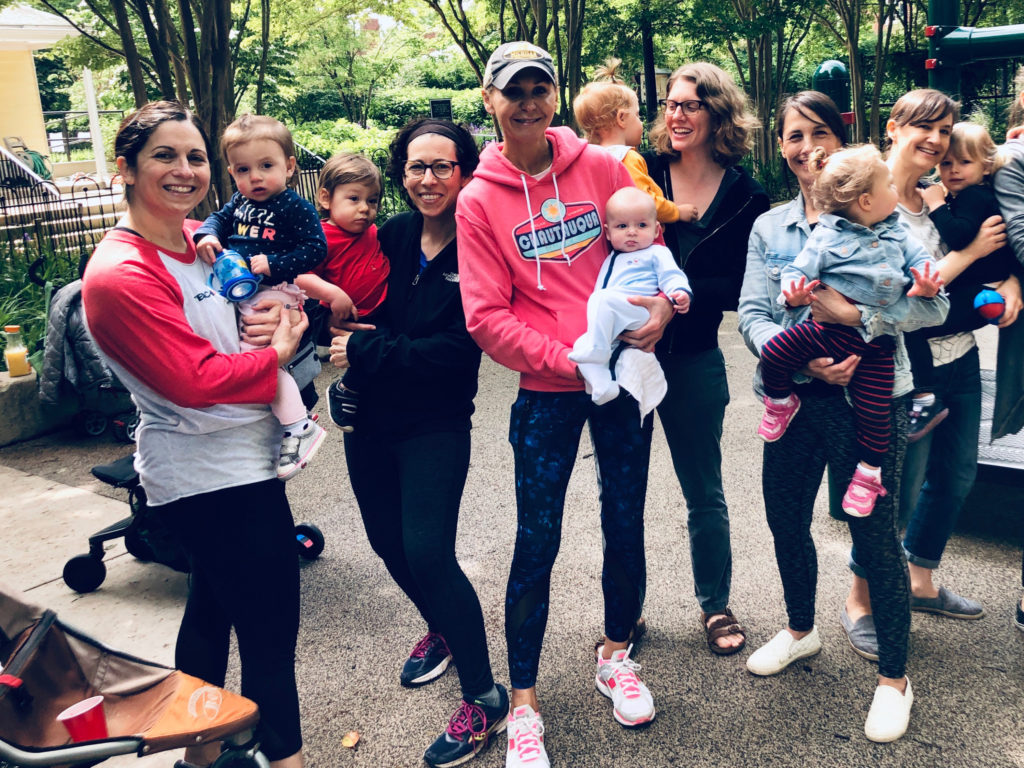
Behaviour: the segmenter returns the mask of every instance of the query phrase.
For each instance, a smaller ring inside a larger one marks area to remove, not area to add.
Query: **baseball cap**
[[[545,50],[525,41],[517,41],[503,44],[494,51],[488,60],[484,76],[483,88],[488,88],[492,85],[500,90],[505,88],[513,77],[521,71],[531,68],[539,70],[554,83],[558,82],[551,55]]]

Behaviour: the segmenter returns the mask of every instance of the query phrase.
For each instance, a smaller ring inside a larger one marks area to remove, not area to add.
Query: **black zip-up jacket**
[[[742,167],[733,167],[725,172],[738,174],[718,206],[711,222],[701,240],[688,253],[682,253],[677,231],[685,225],[678,223],[663,225],[666,244],[689,279],[693,292],[689,312],[675,316],[670,322],[656,350],[656,354],[691,354],[716,348],[718,344],[718,331],[724,311],[736,311],[744,275],[749,235],[756,218],[770,208],[769,199],[763,188]],[[689,202],[685,199],[675,200],[671,187],[670,164],[674,158],[670,155],[650,153],[644,155],[652,179],[661,186],[666,198],[675,202]]]
[[[467,332],[460,292],[456,240],[452,241],[419,273],[423,217],[416,211],[393,216],[377,231],[380,244],[391,265],[386,302],[373,321],[378,330],[354,332],[346,348],[352,367],[369,379],[359,404],[359,429],[392,432],[405,437],[438,431],[469,431],[482,352]]]

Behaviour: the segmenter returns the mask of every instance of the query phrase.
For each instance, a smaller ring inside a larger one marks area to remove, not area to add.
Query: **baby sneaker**
[[[326,431],[313,421],[309,421],[306,429],[300,433],[285,436],[282,442],[277,472],[277,477],[282,480],[287,480],[293,477],[304,468],[315,455],[326,437]]]
[[[800,407],[800,399],[793,393],[783,400],[779,400],[765,396],[764,401],[766,408],[757,432],[758,436],[766,442],[775,442],[781,438],[798,411]]]
[[[618,723],[626,727],[634,727],[650,723],[655,717],[656,713],[652,695],[636,674],[641,668],[639,664],[629,658],[632,646],[628,648],[614,651],[610,659],[604,659],[599,649],[595,682],[597,690],[612,700],[613,706],[613,716]]]
[[[866,517],[872,514],[878,495],[884,496],[888,494],[879,479],[864,471],[858,466],[843,498],[842,505],[844,512],[855,517]]]

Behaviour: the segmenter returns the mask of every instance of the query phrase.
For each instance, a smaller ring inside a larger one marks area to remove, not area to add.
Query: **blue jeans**
[[[575,464],[583,425],[589,422],[600,481],[601,525],[605,543],[602,576],[605,636],[614,641],[625,641],[639,613],[646,575],[643,520],[653,419],[649,416],[641,422],[636,401],[624,394],[606,405],[596,406],[585,392],[542,392],[521,390],[511,410],[509,438],[514,454],[518,522],[515,549],[507,586],[505,624],[511,685],[518,690],[534,687],[549,608],[551,570],[559,550],[566,489]]]
[[[724,415],[729,396],[724,359],[720,348],[693,354],[670,354],[658,355],[668,383],[668,393],[657,410],[665,432],[674,467],[688,507],[688,527],[695,594],[702,610],[708,614],[724,610],[727,606],[730,594],[732,562],[728,513],[722,483],[720,440],[722,436]]]
[[[903,467],[900,500],[900,519],[909,518],[903,543],[908,562],[929,569],[937,568],[962,506],[974,483],[977,470],[978,442],[981,414],[981,387],[978,349],[974,348],[957,360],[934,368],[935,393],[949,410],[949,416],[926,436],[908,447]],[[851,552],[851,568],[859,576],[865,575],[857,564],[856,550]]]

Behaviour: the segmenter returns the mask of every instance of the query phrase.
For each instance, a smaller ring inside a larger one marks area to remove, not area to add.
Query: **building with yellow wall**
[[[0,138],[20,137],[29,148],[43,154],[49,154],[47,138],[32,51],[49,47],[65,37],[78,34],[74,28],[58,16],[16,3],[0,10],[0,74]]]

